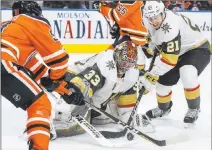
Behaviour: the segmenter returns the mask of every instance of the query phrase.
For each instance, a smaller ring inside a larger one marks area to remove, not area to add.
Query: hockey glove
[[[101,6],[107,6],[108,4],[109,3],[98,1],[94,1],[93,4],[94,9],[98,10],[99,12],[101,8]]]
[[[83,105],[85,104],[84,99],[84,97],[81,91],[80,90],[74,83],[70,82],[70,81],[72,77],[70,77],[74,75],[68,72],[67,72],[64,77],[59,80],[53,80],[48,77],[41,78],[41,83],[48,92],[52,92],[54,91],[60,94],[65,101],[69,104],[79,105]]]
[[[140,87],[144,86],[146,90],[148,90],[144,93],[149,93],[147,91],[150,91],[154,88],[156,84],[158,79],[159,79],[159,77],[151,74],[150,72],[146,72],[144,75],[139,77],[140,85]]]
[[[69,77],[65,79],[68,83],[66,87],[68,89],[73,93],[71,94],[66,94],[62,95],[62,97],[68,104],[83,105],[85,104],[85,101],[84,101],[87,97],[91,97],[93,95],[93,91],[90,87],[90,85],[88,81],[83,77],[79,75],[74,76],[76,77],[71,78]]]
[[[66,88],[70,90],[68,91],[71,91],[71,94],[68,95],[68,94],[61,95],[65,102],[69,104],[77,105],[81,105],[80,106],[85,104],[84,97],[82,93],[78,87],[74,84],[70,82],[69,82],[66,87]]]
[[[114,39],[119,36],[120,36],[120,30],[119,32],[120,29],[118,24],[116,23],[110,28],[110,32],[112,39]]]

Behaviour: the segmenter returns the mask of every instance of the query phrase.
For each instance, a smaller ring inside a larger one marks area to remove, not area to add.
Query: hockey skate
[[[151,119],[161,117],[167,116],[171,111],[172,103],[172,102],[171,100],[169,108],[167,110],[163,110],[158,107],[150,110],[146,112],[146,115]]]
[[[53,120],[51,117],[50,122],[50,140],[52,141],[56,139],[57,139],[57,134],[55,128],[53,124]]]
[[[196,109],[188,109],[188,110],[184,118],[185,128],[190,128],[194,126],[196,121],[198,118],[200,112],[200,108]]]
[[[29,149],[30,150],[39,150],[33,147],[34,144],[32,140],[30,140],[28,141]]]

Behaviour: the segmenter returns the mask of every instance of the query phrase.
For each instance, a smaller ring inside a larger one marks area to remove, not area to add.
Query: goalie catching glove
[[[83,92],[81,91],[82,87],[82,85],[78,85],[75,80],[76,77],[73,78],[74,75],[69,72],[67,72],[64,76],[64,77],[58,80],[53,80],[48,77],[41,78],[41,83],[45,89],[49,92],[53,92],[54,91],[60,94],[65,101],[66,103],[70,104],[79,105],[83,105],[85,104]],[[74,80],[74,82],[71,81]],[[84,85],[83,85],[84,87],[86,86]]]

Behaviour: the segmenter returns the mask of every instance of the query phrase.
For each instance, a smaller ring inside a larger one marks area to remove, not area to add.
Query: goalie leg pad
[[[113,122],[111,119],[94,110],[92,110],[92,116],[91,120],[92,124],[97,125],[103,125]],[[114,100],[113,100],[108,103],[105,111],[110,114],[114,116],[114,117],[118,117],[119,116],[117,108],[117,102]],[[93,101],[95,106],[100,107],[101,102],[96,100],[97,101]]]
[[[131,88],[120,96],[117,101],[118,107],[121,108],[134,107],[136,103],[137,98],[136,95],[136,89],[137,88],[133,87]]]
[[[86,132],[72,119],[72,116],[75,116],[79,114],[83,116],[89,122],[90,122],[90,118],[91,114],[89,109],[88,111],[88,106],[86,105],[84,106],[76,106],[71,113],[57,112],[56,116],[55,114],[55,120],[54,118],[53,122],[57,135],[57,137],[67,137],[83,134]]]
[[[136,90],[133,90],[137,88],[133,87],[127,91],[120,96],[117,102],[118,106],[119,117],[123,122],[127,122],[132,111],[136,103],[137,98],[136,95]]]

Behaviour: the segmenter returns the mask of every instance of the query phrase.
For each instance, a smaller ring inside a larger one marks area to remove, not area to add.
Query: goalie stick
[[[84,119],[81,115],[78,115],[74,117],[72,115],[72,117],[87,133],[91,136],[101,145],[107,147],[115,147],[118,146],[114,144],[103,136],[99,131],[94,128],[96,127],[94,127]]]
[[[110,101],[117,100],[122,94],[122,92],[118,92],[120,93],[115,93],[113,94],[106,100],[100,104],[100,108],[104,111],[106,110],[107,106],[107,105]],[[91,120],[96,117],[100,116],[102,114],[98,112],[93,109],[91,111]]]
[[[114,144],[103,136],[99,131],[88,122],[87,122],[85,118],[80,115],[75,115],[77,116],[71,116],[73,120],[75,120],[87,133],[91,136],[101,145],[105,147],[119,147],[122,145],[116,145]],[[48,92],[45,88],[44,90],[44,91],[53,98],[57,102],[59,101],[57,97],[53,94],[50,92]]]
[[[126,128],[126,133],[127,131],[128,130],[136,134],[149,141],[159,146],[164,146],[166,145],[166,141],[164,140],[157,140],[143,133],[131,126],[130,126],[126,123],[113,116],[97,107],[93,105],[86,101],[86,103],[88,103],[92,108],[93,109],[94,109],[100,113],[101,113],[112,119],[113,121],[122,126],[125,128],[124,131]],[[101,135],[105,135],[103,133],[105,132],[101,131],[99,131],[103,134]],[[116,132],[112,132],[110,133],[114,133]],[[125,135],[124,133],[123,136]]]
[[[107,105],[110,101],[118,99],[122,94],[122,92],[118,92],[120,93],[116,93],[111,96],[106,100],[102,103],[101,104],[101,108],[104,112],[106,110],[107,106]]]

